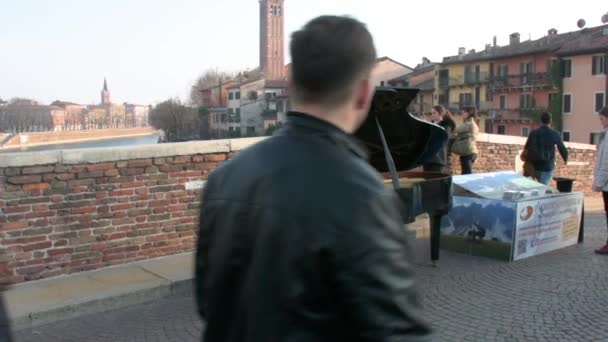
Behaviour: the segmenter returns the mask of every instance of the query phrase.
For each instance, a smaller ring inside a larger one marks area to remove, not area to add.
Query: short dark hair
[[[548,112],[543,112],[540,117],[541,123],[546,124],[552,123],[551,122],[552,118],[552,115]]]
[[[608,106],[601,108],[598,112],[598,114],[603,116],[608,117]]]
[[[376,61],[376,51],[372,36],[364,24],[353,18],[342,16],[320,16],[310,21],[300,30],[293,33],[291,37],[290,50],[292,60],[291,75],[293,87],[292,96],[295,102],[324,104],[330,106],[340,105],[348,99],[356,80],[370,73]]]

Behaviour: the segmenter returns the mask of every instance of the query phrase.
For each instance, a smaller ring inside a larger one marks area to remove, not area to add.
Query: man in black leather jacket
[[[365,154],[349,135],[361,125],[369,110],[374,89],[370,74],[377,57],[372,37],[364,25],[348,17],[323,16],[313,20],[293,35],[291,45],[292,64],[290,87],[294,111],[289,113],[287,124],[272,137],[241,152],[212,173],[203,192],[196,266],[195,293],[200,314],[206,322],[204,342],[258,341],[262,342],[285,341],[426,341],[430,333],[428,325],[421,319],[415,286],[411,252],[398,209],[398,202],[393,191],[385,188],[382,177],[367,163]]]

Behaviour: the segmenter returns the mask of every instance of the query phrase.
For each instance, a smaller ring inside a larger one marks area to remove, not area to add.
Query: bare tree
[[[221,82],[226,82],[233,79],[236,75],[232,73],[216,70],[218,69],[208,69],[199,76],[191,88],[190,95],[190,104],[198,107],[203,105],[203,100],[201,91],[207,88],[214,86],[219,86]]]
[[[39,102],[35,100],[28,98],[17,97],[10,99],[9,104],[10,105],[22,106],[27,105],[33,106],[35,105],[39,105]]]
[[[169,99],[156,105],[150,112],[150,122],[153,127],[163,130],[167,141],[170,142],[181,141],[190,139],[198,135],[198,131],[200,126],[198,110],[184,105],[180,100],[176,99]]]
[[[190,104],[197,107],[204,106],[201,91],[212,86],[217,86],[228,81],[235,81],[239,83],[245,82],[259,78],[261,74],[258,68],[249,70],[249,69],[236,72],[227,72],[216,69],[209,69],[203,72],[197,79],[191,88],[190,95]]]

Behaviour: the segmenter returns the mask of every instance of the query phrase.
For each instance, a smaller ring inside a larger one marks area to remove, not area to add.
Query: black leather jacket
[[[196,263],[195,293],[200,314],[206,321],[204,342],[262,341],[312,341],[427,341],[431,329],[421,320],[409,247],[393,191],[386,189],[380,176],[366,161],[364,152],[343,131],[321,120],[299,113],[289,113],[287,124],[272,137],[249,148],[223,164],[211,174],[204,189]]]

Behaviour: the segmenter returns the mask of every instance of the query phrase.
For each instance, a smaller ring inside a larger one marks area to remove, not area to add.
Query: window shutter
[[[597,70],[598,62],[598,58],[597,56],[593,56],[592,61],[592,75],[596,75],[598,73]]]

